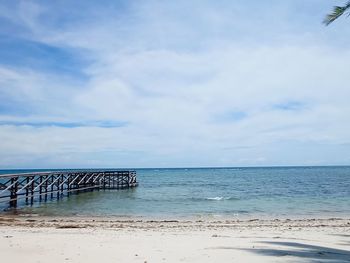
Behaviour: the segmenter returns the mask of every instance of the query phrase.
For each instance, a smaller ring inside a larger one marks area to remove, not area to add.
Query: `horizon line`
[[[110,167],[106,167],[74,168],[0,168],[0,171],[13,170],[49,170],[47,171],[53,170],[57,171],[58,170],[109,170],[115,169],[122,170],[143,170],[150,169],[148,170],[157,169],[226,169],[249,168],[294,168],[317,167],[350,167],[350,164],[328,164],[326,165],[272,165],[250,166],[209,166],[187,167]]]

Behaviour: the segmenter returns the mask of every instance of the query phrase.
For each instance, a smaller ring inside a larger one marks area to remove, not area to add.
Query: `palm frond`
[[[333,9],[332,13],[328,14],[324,20],[323,23],[327,25],[327,26],[346,13],[350,8],[350,1],[349,1],[343,6],[335,6]]]

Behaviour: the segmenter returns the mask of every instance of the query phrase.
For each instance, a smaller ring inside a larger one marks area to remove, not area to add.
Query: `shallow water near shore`
[[[350,167],[265,167],[263,168],[204,168],[182,169],[137,169],[137,176],[139,183],[139,187],[126,190],[112,190],[88,192],[46,202],[37,202],[32,206],[21,203],[19,208],[10,210],[2,203],[0,208],[5,213],[12,213],[51,216],[122,216],[171,218],[202,217],[223,218],[227,217],[242,218],[295,218],[346,217],[350,216]],[[13,170],[0,171],[0,174],[18,172]],[[22,170],[21,172],[34,171],[32,170]]]

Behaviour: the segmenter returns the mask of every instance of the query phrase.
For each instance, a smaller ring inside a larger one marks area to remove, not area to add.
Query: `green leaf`
[[[350,7],[350,1],[349,1],[343,6],[335,6],[333,9],[332,13],[328,14],[324,20],[323,23],[327,25],[331,24],[333,22],[341,16],[345,14],[346,12]]]

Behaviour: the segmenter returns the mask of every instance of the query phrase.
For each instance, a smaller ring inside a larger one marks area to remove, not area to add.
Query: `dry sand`
[[[248,220],[244,221],[232,220],[215,221],[211,220],[168,221],[160,220],[141,220],[110,218],[43,218],[9,217],[2,216],[0,220],[0,256],[1,262],[82,262],[86,263],[93,262],[213,262],[338,262],[350,262],[350,219],[267,220]]]

